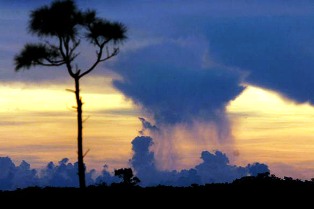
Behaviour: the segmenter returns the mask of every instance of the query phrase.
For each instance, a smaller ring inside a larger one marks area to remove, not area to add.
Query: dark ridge
[[[88,209],[93,205],[109,205],[128,207],[140,207],[151,208],[171,206],[182,207],[186,208],[188,205],[195,209],[202,205],[206,208],[212,208],[213,204],[221,206],[249,206],[252,208],[257,208],[275,206],[295,206],[299,208],[303,205],[311,204],[312,196],[314,193],[314,180],[308,181],[303,181],[286,177],[282,179],[268,173],[264,173],[254,177],[246,177],[238,179],[231,183],[210,184],[202,185],[192,185],[188,187],[180,187],[164,186],[160,185],[155,187],[142,187],[130,184],[120,183],[115,183],[109,186],[102,184],[103,185],[90,186],[84,189],[74,188],[68,188],[48,187],[44,188],[36,187],[32,187],[10,191],[4,191],[0,192],[0,200],[3,202],[9,201],[13,204],[22,204],[26,206],[30,204],[37,204],[42,201],[45,206],[65,206],[63,205],[75,206],[79,202],[76,200],[80,199],[80,206],[86,205]]]

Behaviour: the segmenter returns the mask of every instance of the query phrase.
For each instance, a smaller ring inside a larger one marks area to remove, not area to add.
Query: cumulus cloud
[[[96,176],[95,183],[97,185],[103,184],[107,185],[111,185],[113,183],[117,183],[121,182],[121,179],[119,177],[115,176],[114,177],[112,173],[108,171],[108,167],[109,166],[105,165],[102,170],[101,175],[100,174],[97,178]]]
[[[63,158],[56,166],[53,162],[49,162],[46,167],[40,172],[40,185],[43,186],[64,187],[78,187],[78,181],[77,176],[78,164],[76,163],[72,164],[69,160],[68,158]],[[86,173],[86,184],[89,185],[94,183],[92,176],[95,171],[96,170],[92,170]]]
[[[188,186],[192,184],[220,183],[231,182],[236,179],[246,176],[255,176],[260,173],[270,172],[267,164],[257,163],[248,164],[246,167],[231,165],[230,166],[228,157],[220,151],[216,151],[212,153],[208,151],[202,151],[201,156],[202,162],[195,166],[194,168],[186,169],[179,171],[175,170],[169,171],[162,171],[157,169],[155,165],[155,158],[154,153],[150,149],[153,144],[153,139],[148,136],[140,136],[135,138],[132,142],[133,156],[130,162],[136,172],[136,176],[141,180],[141,186],[167,185],[178,186]]]
[[[174,170],[170,171],[160,170],[156,167],[156,159],[153,151],[150,150],[154,143],[152,138],[148,136],[138,136],[132,142],[133,157],[130,161],[130,164],[136,173],[136,175],[141,181],[142,186],[166,185],[177,186],[188,186],[192,184],[200,184],[224,182],[230,182],[237,178],[250,175],[255,176],[259,173],[269,172],[268,166],[261,163],[256,163],[250,164],[245,167],[230,165],[228,158],[225,154],[219,151],[212,153],[204,150],[201,155],[202,162],[194,167],[189,169],[179,170],[181,171]],[[44,169],[31,169],[31,166],[26,161],[22,161],[17,167],[9,157],[0,157],[0,190],[14,190],[18,188],[24,188],[33,186],[48,187],[78,187],[77,167],[77,163],[71,163],[68,158],[64,158],[56,164],[50,161]],[[86,171],[86,181],[87,185],[95,185],[104,184],[109,185],[121,182],[121,179],[108,170],[108,166],[105,165],[100,175],[97,175],[95,170]]]
[[[49,162],[45,168],[40,170],[31,169],[30,165],[26,161],[22,161],[17,167],[14,162],[8,157],[0,157],[0,190],[14,190],[18,188],[24,188],[34,186],[39,186],[44,187],[48,186],[53,187],[78,187],[77,167],[77,163],[72,164],[67,158],[62,159],[56,166],[53,162]],[[87,185],[95,184],[94,178],[95,170],[91,170],[86,173],[86,181]]]
[[[33,169],[30,169],[30,164],[24,161],[22,161],[20,165],[16,166],[12,160],[8,157],[0,157],[0,190],[12,190],[18,188],[24,188],[26,187],[38,185],[39,181],[38,177],[37,176],[37,171]]]

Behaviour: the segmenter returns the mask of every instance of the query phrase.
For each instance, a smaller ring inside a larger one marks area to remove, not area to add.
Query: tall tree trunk
[[[77,107],[77,128],[78,134],[77,132],[78,159],[78,168],[79,184],[80,188],[84,188],[86,187],[85,178],[85,167],[83,159],[84,158],[83,153],[83,137],[82,128],[83,130],[82,121],[82,101],[80,96],[80,92],[79,79],[78,77],[75,78],[75,92]]]

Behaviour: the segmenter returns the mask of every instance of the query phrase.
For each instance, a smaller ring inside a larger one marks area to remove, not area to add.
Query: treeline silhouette
[[[270,203],[283,206],[294,204],[301,205],[310,202],[314,193],[314,179],[310,180],[306,180],[294,179],[290,177],[279,178],[269,173],[263,173],[254,177],[250,176],[237,179],[231,183],[216,183],[201,185],[193,184],[187,187],[181,187],[165,186],[161,185],[153,187],[142,187],[137,185],[141,180],[134,176],[130,168],[117,169],[114,173],[122,179],[121,183],[115,183],[108,185],[104,183],[97,185],[90,186],[84,189],[75,188],[47,187],[43,188],[37,187],[30,187],[13,191],[4,191],[0,192],[0,200],[15,199],[21,199],[30,201],[45,200],[50,200],[52,205],[58,201],[62,201],[69,203],[77,198],[82,198],[84,204],[109,203],[114,203],[118,205],[126,205],[130,206],[135,204],[142,207],[147,203],[147,207],[152,204],[158,206],[169,203],[179,205],[191,205],[195,206],[205,204],[219,203],[220,205],[239,204],[243,202],[247,204],[253,204],[252,208]]]

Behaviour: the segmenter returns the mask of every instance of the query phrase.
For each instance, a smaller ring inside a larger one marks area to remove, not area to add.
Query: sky
[[[143,154],[148,160],[139,162],[148,163],[153,172],[163,180],[169,171],[174,170],[180,175],[180,171],[201,172],[208,159],[214,158],[223,165],[222,173],[230,173],[228,166],[239,166],[233,177],[249,174],[248,165],[266,165],[270,172],[280,177],[287,176],[303,179],[311,179],[314,175],[314,70],[314,5],[313,1],[284,1],[206,0],[190,1],[186,0],[148,1],[141,0],[125,1],[76,0],[78,7],[82,9],[96,9],[98,16],[114,21],[119,21],[126,25],[128,38],[120,47],[120,53],[112,59],[98,66],[96,70],[82,79],[81,87],[84,104],[84,148],[89,151],[84,159],[88,169],[94,169],[101,174],[104,164],[109,171],[123,167],[133,167],[144,180],[148,175],[141,173],[141,168],[133,159],[137,157],[133,141],[143,136],[144,144],[148,139],[152,142],[143,147]],[[0,0],[0,156],[18,165],[25,161],[34,169],[44,169],[50,161],[57,163],[67,157],[71,163],[76,161],[76,114],[72,108],[75,104],[74,94],[65,90],[73,88],[74,84],[65,69],[38,67],[18,72],[14,71],[14,57],[26,43],[39,41],[36,37],[28,33],[27,27],[30,11],[53,1],[47,0]],[[83,44],[78,64],[87,65],[94,56],[94,51]],[[199,182],[205,181],[207,177],[199,173]]]

